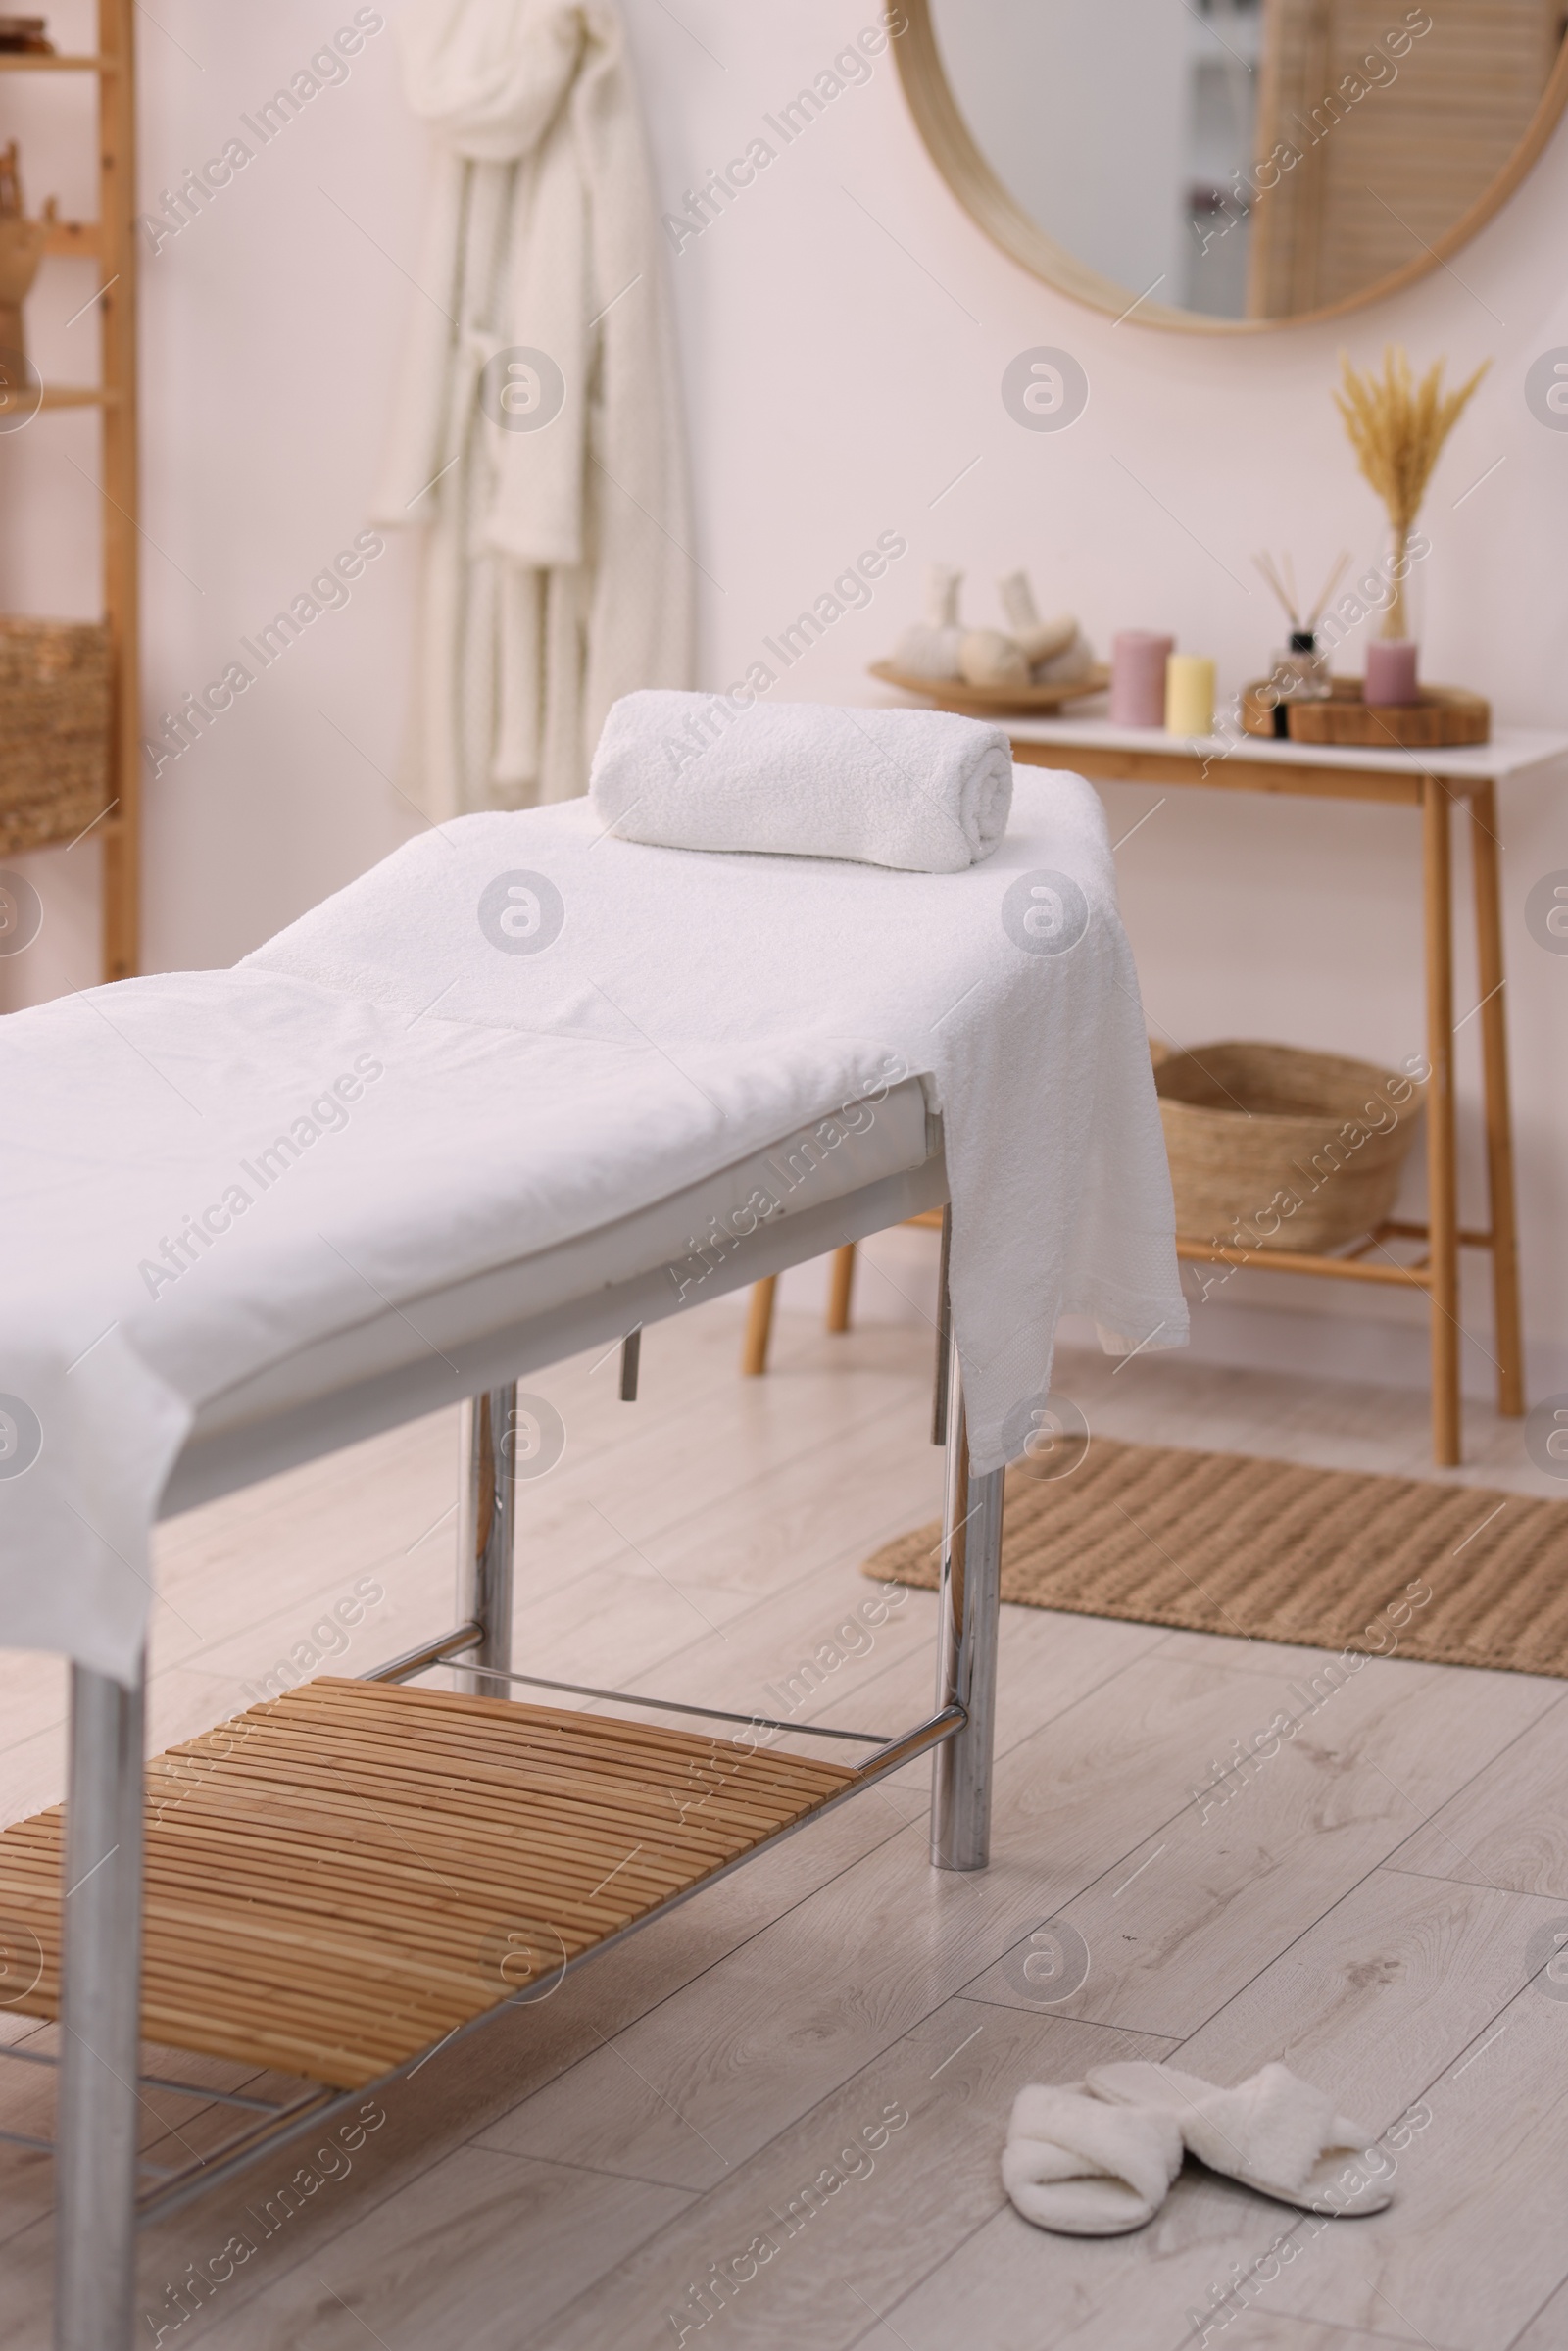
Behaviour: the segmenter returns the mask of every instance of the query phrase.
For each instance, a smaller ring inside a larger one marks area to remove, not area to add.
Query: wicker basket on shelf
[[[1184,1239],[1266,1249],[1324,1252],[1373,1231],[1393,1209],[1404,1163],[1418,1129],[1424,1089],[1407,1078],[1358,1060],[1264,1043],[1223,1042],[1180,1052],[1152,1047],[1175,1199],[1177,1232]]]
[[[74,839],[104,808],[109,789],[112,663],[108,628],[103,624],[0,616],[0,856]]]

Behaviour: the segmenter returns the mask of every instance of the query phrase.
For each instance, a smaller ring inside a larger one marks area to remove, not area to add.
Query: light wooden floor
[[[1207,2339],[1243,2351],[1364,2351],[1391,2343],[1479,2351],[1568,2345],[1568,1992],[1541,1973],[1568,1923],[1568,1684],[1380,1660],[1332,1697],[1242,1794],[1204,1820],[1192,1792],[1282,1707],[1320,1654],[1027,1610],[1004,1612],[994,1864],[982,1877],[932,1874],[924,1856],[924,1765],[815,1827],[401,2083],[356,2152],[317,2163],[312,2138],[145,2234],[140,2265],[147,2340],[263,2351],[630,2351],[685,2343],[872,2351],[1172,2351],[1259,2256],[1265,2272]],[[786,1317],[766,1382],[737,1380],[739,1308],[725,1301],[648,1335],[639,1405],[617,1402],[613,1359],[540,1378],[569,1429],[565,1461],[522,1497],[517,1663],[662,1693],[781,1713],[790,1678],[816,1660],[815,1717],[879,1730],[915,1717],[930,1700],[933,1599],[915,1592],[874,1633],[856,1621],[865,1550],[938,1508],[939,1457],[926,1444],[928,1341],[889,1324],[832,1341]],[[446,1415],[177,1522],[163,1532],[152,1713],[159,1745],[224,1716],[290,1651],[352,1674],[451,1621],[455,1426]],[[1098,2060],[1169,2053],[1221,2082],[1281,2056],[1385,2139],[1398,2199],[1387,2215],[1326,2229],[1190,2170],[1147,2231],[1098,2244],[1036,2232],[1004,2203],[997,2168],[1006,2111],[1021,2082],[1071,2080]],[[1063,1361],[1058,1379],[1103,1432],[1421,1473],[1427,1435],[1423,1396],[1226,1372],[1149,1355],[1119,1370],[1088,1356]],[[48,2162],[0,2150],[0,2345],[37,2351],[48,2341]],[[5,1817],[53,1801],[62,1788],[62,1675],[50,1662],[3,1658]],[[1470,1480],[1552,1492],[1525,1463],[1518,1433],[1469,1412]],[[1088,1945],[1088,1980],[1053,2006],[1029,1937],[1060,1919]],[[259,2247],[178,2328],[178,2285],[243,2228]],[[688,2292],[761,2237],[778,2249],[704,2327]],[[385,1594],[336,1654],[312,1631],[359,1580]],[[170,2098],[149,2104],[150,2129],[191,2135],[200,2118]],[[276,2199],[303,2162],[312,2166],[291,2218]],[[5,2121],[47,2127],[13,2089]]]

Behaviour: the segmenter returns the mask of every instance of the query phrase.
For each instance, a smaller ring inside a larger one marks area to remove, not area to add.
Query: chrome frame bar
[[[260,2113],[275,2115],[290,2110],[292,2102],[260,2099],[241,2093],[219,2090],[208,2085],[181,2082],[141,2072],[136,2077],[138,2087],[151,2087],[172,2092],[194,2102],[222,2104]],[[56,2069],[61,2061],[57,2055],[11,2046],[0,2046],[0,2061],[20,2062]],[[53,2141],[37,2142],[53,2150]]]
[[[654,1697],[644,1693],[581,1685],[496,1668],[472,1666],[465,1670],[485,1678],[661,1710],[806,1736],[855,1741],[879,1747],[887,1744],[887,1736],[819,1727],[805,1722],[789,1723],[770,1718]]]
[[[484,1626],[471,1620],[356,1678],[368,1682],[404,1682],[419,1672],[453,1660],[478,1644],[484,1638]]]
[[[465,1407],[461,1440],[458,1575],[460,1618],[478,1627],[472,1665],[506,1671],[512,1660],[517,1384],[514,1381],[472,1396]],[[463,1686],[479,1695],[476,1679],[467,1675]]]
[[[956,1342],[949,1342],[947,1477],[939,1600],[938,1707],[956,1706],[964,1715],[964,1728],[934,1757],[931,1831],[932,1866],[962,1871],[985,1869],[989,1855],[1004,1470],[971,1477],[959,1357]]]
[[[132,1688],[77,1664],[72,1667],[70,1747],[62,1918],[63,1972],[56,2160],[58,2191],[55,2296],[55,2351],[120,2351],[132,2340],[141,1980],[145,1667],[140,1659]]]

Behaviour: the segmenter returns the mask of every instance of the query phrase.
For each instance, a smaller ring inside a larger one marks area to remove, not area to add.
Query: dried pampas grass
[[[1383,636],[1397,639],[1407,635],[1403,582],[1408,565],[1408,541],[1431,477],[1446,441],[1491,363],[1486,361],[1463,386],[1446,394],[1441,386],[1445,362],[1437,361],[1417,385],[1404,349],[1388,346],[1382,375],[1358,373],[1342,351],[1342,385],[1334,395],[1363,474],[1385,505],[1393,536],[1394,594],[1385,613]]]

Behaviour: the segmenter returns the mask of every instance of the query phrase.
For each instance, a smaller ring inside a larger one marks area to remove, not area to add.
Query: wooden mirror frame
[[[891,33],[902,15],[906,28],[891,39],[902,83],[914,122],[939,171],[967,213],[1001,249],[1045,282],[1105,315],[1163,329],[1211,334],[1252,334],[1322,322],[1365,307],[1414,283],[1461,250],[1512,196],[1540,157],[1568,103],[1568,37],[1564,41],[1540,104],[1506,167],[1453,226],[1419,258],[1345,299],[1307,312],[1264,318],[1226,318],[1149,302],[1095,270],[1048,235],[1006,190],[976,144],[949,86],[933,24],[930,0],[888,0],[887,19]]]

